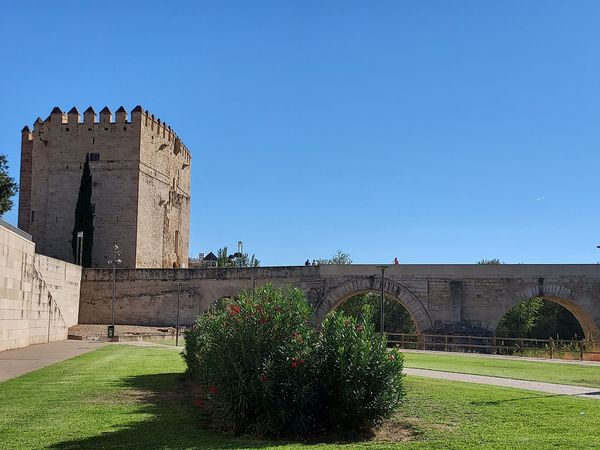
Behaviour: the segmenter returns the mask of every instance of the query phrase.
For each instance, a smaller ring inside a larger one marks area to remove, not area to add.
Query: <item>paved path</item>
[[[28,347],[0,352],[0,382],[16,377],[41,368],[79,355],[99,348],[107,344],[72,340],[66,340],[51,343],[32,345]]]
[[[531,357],[507,355],[500,355],[476,353],[449,352],[425,350],[403,349],[398,349],[403,353],[410,353],[429,354],[449,356],[469,357],[483,359],[503,359],[519,361],[528,361],[550,363],[596,366],[600,368],[600,361],[587,361],[560,359],[552,359],[536,357]]]
[[[600,400],[600,389],[596,388],[548,383],[533,381],[529,381],[487,376],[457,373],[423,369],[407,368],[403,369],[406,374],[423,377],[480,384],[500,386],[541,392],[558,395],[564,395],[575,396]]]

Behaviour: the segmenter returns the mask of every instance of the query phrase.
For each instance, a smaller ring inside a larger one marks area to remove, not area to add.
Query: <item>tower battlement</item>
[[[26,125],[22,131],[21,186],[19,202],[19,225],[33,236],[40,253],[72,262],[71,237],[74,225],[74,214],[84,160],[88,157],[93,179],[92,200],[95,210],[92,264],[102,267],[115,239],[123,251],[124,267],[186,267],[189,241],[189,212],[191,169],[191,154],[183,142],[168,124],[138,105],[129,112],[122,106],[114,112],[105,105],[98,113],[90,106],[82,114],[76,106],[66,112],[55,106],[45,120],[38,118],[31,129]]]
[[[191,160],[191,154],[183,142],[167,123],[158,118],[138,105],[129,114],[122,105],[114,113],[106,106],[98,113],[90,106],[82,113],[75,107],[64,113],[59,107],[54,107],[49,116],[44,120],[38,118],[34,123],[31,132],[27,126],[22,130],[30,133],[32,140],[35,133],[41,133],[52,130],[57,130],[64,133],[93,132],[120,132],[135,131],[142,127],[155,135],[175,144],[175,149],[177,153],[181,152],[187,160]]]

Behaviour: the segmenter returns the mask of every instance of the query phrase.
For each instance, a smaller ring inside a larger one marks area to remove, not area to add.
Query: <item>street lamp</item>
[[[119,248],[116,242],[113,242],[113,252],[112,256],[108,259],[107,263],[112,267],[112,291],[111,314],[111,324],[108,328],[108,337],[114,340],[115,318],[115,308],[116,286],[116,266],[122,263],[122,260],[120,259],[121,253]]]
[[[386,265],[382,265],[377,268],[381,270],[381,293],[380,304],[381,302],[380,309],[380,333],[383,334],[384,332],[384,321],[385,317],[384,312],[384,276],[385,270],[390,266]]]
[[[76,258],[76,264],[81,266],[82,264],[83,243],[83,231],[77,231],[76,237],[77,239],[76,243],[77,247]]]

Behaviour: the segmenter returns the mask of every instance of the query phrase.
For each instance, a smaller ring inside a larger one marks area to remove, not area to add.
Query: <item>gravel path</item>
[[[404,372],[409,375],[454,381],[473,383],[506,387],[541,392],[558,395],[567,395],[600,400],[600,390],[596,388],[567,385],[512,379],[497,377],[456,373],[422,369],[405,368]]]

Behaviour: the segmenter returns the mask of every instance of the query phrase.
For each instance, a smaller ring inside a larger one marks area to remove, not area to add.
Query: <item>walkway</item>
[[[449,352],[441,351],[424,350],[404,349],[398,349],[403,353],[411,353],[428,354],[450,356],[469,357],[483,359],[502,359],[520,361],[528,361],[550,363],[597,366],[600,370],[600,361],[579,360],[577,359],[570,360],[557,358],[551,359],[540,357],[514,356],[515,355],[501,355],[478,353]]]
[[[558,395],[564,395],[575,396],[600,400],[600,390],[597,388],[567,385],[512,379],[497,377],[456,373],[433,370],[408,368],[403,368],[404,373],[416,376],[454,381],[473,383],[506,387],[541,392]]]
[[[66,340],[50,343],[33,345],[23,348],[0,352],[0,382],[23,375],[27,373],[41,368],[97,349],[106,344],[73,340]]]

